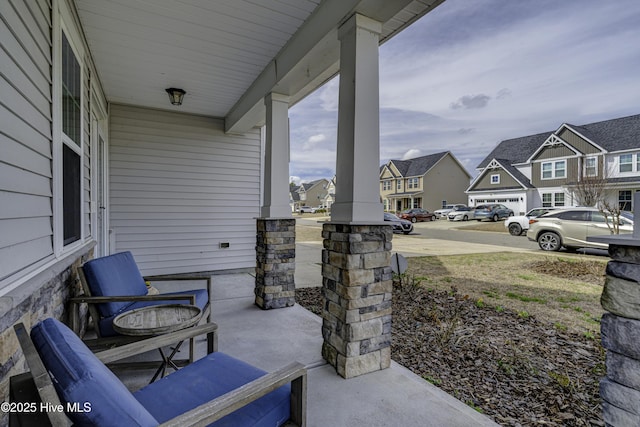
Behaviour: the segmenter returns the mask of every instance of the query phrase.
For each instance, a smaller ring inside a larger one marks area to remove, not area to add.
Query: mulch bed
[[[602,426],[598,385],[604,373],[604,354],[598,336],[594,337],[573,334],[522,313],[488,307],[458,293],[454,288],[449,292],[439,292],[408,284],[394,283],[393,303],[392,359],[500,424],[507,426]],[[296,289],[296,302],[319,315],[322,308],[321,288]]]

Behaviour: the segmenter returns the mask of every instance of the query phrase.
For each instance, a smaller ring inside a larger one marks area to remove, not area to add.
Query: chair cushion
[[[264,375],[265,372],[246,363],[220,352],[215,352],[145,387],[134,393],[135,398],[161,423],[220,396]],[[290,418],[290,384],[287,384],[215,422],[211,426],[221,427],[264,426],[280,426]]]
[[[46,368],[50,374],[57,392],[63,403],[78,403],[81,409],[87,401],[91,406],[91,412],[76,412],[67,414],[76,425],[125,426],[154,426],[159,424],[153,417],[133,396],[116,376],[102,363],[70,329],[57,320],[50,318],[35,325],[31,332],[33,342]]]
[[[98,323],[100,330],[101,337],[107,337],[119,335],[113,328],[113,319],[118,315],[124,312],[139,308],[155,305],[176,304],[190,304],[189,300],[162,300],[160,301],[140,301],[134,302],[127,306],[123,310],[108,317],[102,318]],[[195,305],[204,311],[205,307],[209,301],[208,293],[206,289],[197,289],[193,290],[168,293],[164,293],[161,295],[195,295],[196,299],[196,303]]]
[[[119,253],[91,260],[86,263],[82,267],[92,296],[125,296],[146,295],[147,289],[143,278],[130,251]],[[98,309],[102,317],[108,317],[125,310],[132,302],[109,302],[111,303],[98,304]]]

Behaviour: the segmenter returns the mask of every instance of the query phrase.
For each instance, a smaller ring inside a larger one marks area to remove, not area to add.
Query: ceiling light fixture
[[[182,105],[183,99],[183,98],[186,93],[183,89],[175,88],[170,88],[166,89],[167,94],[168,93],[171,104],[177,106]]]

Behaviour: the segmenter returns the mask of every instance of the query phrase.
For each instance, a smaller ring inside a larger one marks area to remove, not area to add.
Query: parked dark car
[[[389,213],[384,213],[384,221],[387,221],[391,223],[394,232],[401,232],[405,234],[408,234],[413,231],[413,225],[410,221],[398,218],[396,215]]]
[[[475,207],[474,212],[474,218],[479,221],[486,219],[496,222],[500,219],[503,219],[514,215],[514,211],[501,204],[483,204]]]
[[[420,208],[411,208],[413,209],[408,209],[402,212],[399,216],[402,219],[408,220],[414,223],[420,221],[432,221],[436,219],[436,215],[424,209]]]

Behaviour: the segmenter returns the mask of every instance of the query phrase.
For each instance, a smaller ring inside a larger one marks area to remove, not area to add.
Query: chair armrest
[[[163,347],[201,335],[211,333],[215,335],[218,327],[216,323],[207,323],[205,324],[170,333],[149,338],[99,352],[95,353],[96,357],[106,364],[125,358]]]
[[[23,323],[14,324],[14,330],[26,360],[42,403],[43,402],[56,406],[61,405],[61,402],[55,389],[50,376],[35,347]],[[52,426],[70,426],[71,422],[66,416],[64,412],[58,411],[47,411],[47,415]]]
[[[195,304],[195,294],[167,295],[159,294],[157,295],[143,295],[121,296],[79,296],[68,299],[71,303],[82,303],[95,304],[111,302],[125,302],[129,301],[133,302],[140,301],[152,301],[175,300],[190,300],[191,304]]]
[[[295,362],[279,370],[265,375],[217,398],[168,421],[160,425],[166,427],[177,427],[197,425],[207,425],[214,422],[259,398],[288,383],[292,382],[292,410],[291,419],[297,426],[304,426],[306,418],[306,385],[307,373],[306,369],[302,364]]]

